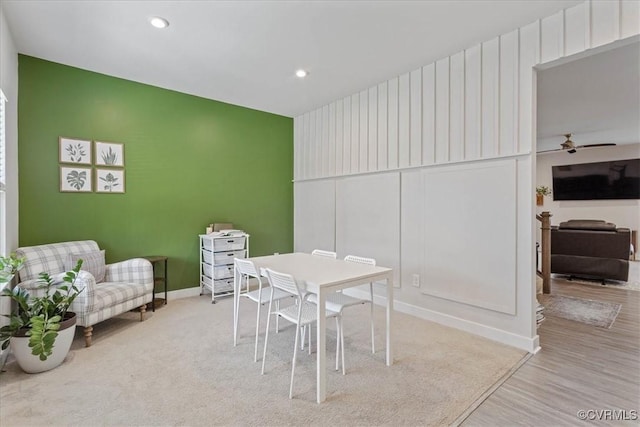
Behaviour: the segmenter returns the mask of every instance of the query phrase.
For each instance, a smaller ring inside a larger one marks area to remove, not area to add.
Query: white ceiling
[[[27,1],[1,0],[1,4],[19,53],[186,93],[287,116],[296,116],[524,25],[582,1],[503,0],[429,1],[62,1]],[[640,142],[640,43],[632,44],[538,72],[538,151],[558,148],[566,133],[572,133],[576,145],[607,142],[620,144]],[[167,30],[157,30],[149,25],[148,18],[157,14],[171,21]],[[307,69],[311,74],[303,80],[294,77],[297,68]]]
[[[1,4],[18,51],[31,56],[186,93],[287,116],[295,116],[504,33],[581,2],[564,0],[546,1],[541,0],[389,1],[34,1],[1,0]],[[163,31],[149,26],[148,17],[158,15],[170,20],[170,26]],[[310,75],[304,80],[297,79],[293,72],[299,68],[309,69]]]

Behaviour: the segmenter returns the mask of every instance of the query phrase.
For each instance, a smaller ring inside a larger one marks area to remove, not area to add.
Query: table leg
[[[167,305],[168,303],[168,272],[167,267],[168,263],[168,259],[164,259],[164,286],[165,300],[164,304]]]
[[[325,401],[326,397],[326,312],[325,308],[326,302],[326,296],[322,288],[319,291],[317,301],[317,403],[321,403]]]
[[[386,362],[387,366],[391,366],[393,363],[392,331],[393,300],[393,277],[387,277],[387,301],[386,324]]]
[[[234,264],[234,271],[233,294],[233,345],[236,346],[237,342],[237,328],[238,308],[238,304],[237,304],[239,296],[238,284],[239,282],[239,272]]]

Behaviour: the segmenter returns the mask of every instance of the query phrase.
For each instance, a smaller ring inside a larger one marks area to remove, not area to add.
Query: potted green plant
[[[547,196],[551,194],[551,190],[546,186],[542,186],[542,185],[536,187],[536,203],[539,207],[543,205],[544,196]]]
[[[0,256],[0,294],[4,289],[10,283],[15,275],[24,265],[24,258],[19,258],[14,254],[12,254],[8,257]],[[0,369],[3,367],[9,352],[7,348],[9,344],[7,339],[3,339],[0,343],[1,348],[0,351]]]
[[[4,289],[1,294],[8,297],[18,305],[16,311],[8,315],[10,323],[0,328],[0,338],[4,349],[10,344],[12,352],[21,368],[26,372],[31,373],[42,372],[56,367],[64,360],[70,348],[75,331],[76,315],[68,310],[75,299],[82,290],[78,290],[75,283],[83,262],[79,260],[74,269],[54,278],[47,273],[40,273],[40,281],[43,285],[38,288],[37,296],[30,295],[26,290],[17,286],[13,289]]]

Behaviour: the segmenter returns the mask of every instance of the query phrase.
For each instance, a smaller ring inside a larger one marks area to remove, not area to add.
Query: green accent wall
[[[106,249],[108,263],[144,255],[165,255],[169,257],[169,290],[199,286],[199,236],[210,222],[229,222],[250,234],[250,255],[256,256],[279,252],[291,252],[293,244],[293,119],[286,117],[219,102],[20,55],[19,60],[19,235],[20,247],[71,240],[96,240],[101,248]],[[59,136],[81,139],[124,143],[126,194],[82,193],[60,193]]]

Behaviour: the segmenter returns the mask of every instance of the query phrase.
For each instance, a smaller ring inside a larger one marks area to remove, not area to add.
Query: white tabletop
[[[307,291],[317,293],[320,287],[334,288],[338,289],[347,284],[354,286],[354,278],[363,283],[368,283],[393,272],[391,268],[380,267],[317,256],[305,253],[290,253],[286,254],[249,258],[257,268],[262,269],[269,268],[276,271],[292,275]]]

